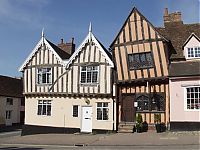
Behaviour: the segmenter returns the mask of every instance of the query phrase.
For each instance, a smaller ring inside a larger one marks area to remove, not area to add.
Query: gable
[[[95,55],[99,55],[98,57],[102,55],[105,59],[106,62],[112,67],[114,67],[114,65],[110,57],[111,54],[107,51],[104,47],[96,38],[92,33],[93,32],[89,32],[85,39],[84,40],[70,58],[66,66],[67,66],[67,68],[75,61],[78,56],[82,56],[83,54],[84,52],[83,60],[84,58],[84,62],[89,62],[93,59],[93,62],[97,62],[96,61],[99,62],[99,60],[97,61],[97,58],[95,61],[94,58],[98,56]],[[100,53],[100,54],[97,53],[101,52]],[[80,55],[81,53],[82,55]]]
[[[117,36],[111,45],[113,51],[113,55],[116,63],[117,70],[117,74],[118,82],[122,82],[126,81],[129,82],[136,81],[141,80],[139,81],[149,80],[157,78],[165,78],[168,74],[168,56],[167,49],[165,48],[167,40],[159,34],[152,24],[135,8],[134,8],[129,15]]]
[[[193,32],[188,38],[184,44],[183,43],[183,47],[187,47],[196,46],[200,46],[200,38],[198,38]]]
[[[159,39],[167,41],[155,28],[138,10],[134,7],[133,9],[124,23],[122,27],[112,43],[110,47],[112,48],[114,45],[115,44],[119,44],[131,42],[135,42],[147,40],[152,40]]]
[[[53,54],[56,58],[59,64],[65,65],[64,64],[64,62],[62,58],[63,58],[69,58],[68,54],[64,55],[64,57],[62,55],[64,54],[60,52],[62,51],[62,50],[58,48],[56,48],[56,46],[54,44],[47,40],[43,37],[42,37],[35,47],[27,58],[24,62],[19,69],[19,71],[23,71],[26,66],[32,61],[33,57],[35,57],[37,54],[44,53],[45,49],[46,50],[52,53],[53,53]],[[48,59],[47,57],[46,59]]]

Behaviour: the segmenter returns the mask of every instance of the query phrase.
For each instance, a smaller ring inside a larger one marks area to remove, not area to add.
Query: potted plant
[[[137,114],[136,119],[136,131],[137,133],[141,133],[142,131],[142,121],[143,123],[142,119],[142,115],[141,114]]]
[[[143,123],[142,121],[142,130],[143,132],[147,132],[148,130],[148,124],[145,120]]]
[[[157,133],[160,133],[165,131],[166,129],[165,123],[161,123],[161,114],[154,114],[154,120]]]

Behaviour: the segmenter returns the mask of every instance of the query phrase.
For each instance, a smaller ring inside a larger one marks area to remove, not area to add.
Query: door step
[[[119,123],[118,128],[118,133],[132,133],[133,131],[133,127],[134,129],[135,123],[133,122],[128,123],[126,122],[127,123],[122,122],[124,123]]]

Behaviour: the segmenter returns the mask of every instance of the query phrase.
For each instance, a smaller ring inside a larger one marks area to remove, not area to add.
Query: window
[[[13,105],[13,99],[11,98],[7,98],[6,103],[6,105]]]
[[[38,100],[38,112],[37,113],[38,115],[51,116],[51,100]]]
[[[51,82],[52,78],[52,71],[51,70],[53,69],[49,68],[38,68],[37,71],[37,83],[40,84],[51,84],[52,80]]]
[[[25,98],[21,98],[21,106],[25,106]]]
[[[165,100],[162,96],[157,94],[153,94],[153,97],[152,95],[150,99],[149,96],[143,95],[139,96],[136,100],[138,104],[137,107],[137,111],[165,111]]]
[[[73,117],[78,117],[78,105],[73,105]]]
[[[146,52],[148,53],[142,53],[132,54],[128,54],[128,60],[130,69],[135,69],[148,68],[153,67],[153,61],[151,52]]]
[[[97,120],[108,120],[109,111],[108,107],[108,103],[103,103],[99,102],[98,104],[97,102]]]
[[[6,119],[11,119],[11,115],[12,111],[11,110],[7,110],[6,113]]]
[[[191,48],[187,48],[187,57],[190,58],[200,58],[200,47],[189,47]]]
[[[186,88],[186,93],[187,91],[186,95],[187,94],[186,98],[187,108],[189,110],[200,110],[200,87],[188,87],[190,88]]]
[[[85,66],[81,67],[81,81],[79,82],[84,83],[97,83],[98,81],[98,73],[99,67],[97,66]]]
[[[155,94],[155,96],[154,94],[151,100],[151,110],[160,111],[164,111],[165,109],[165,102],[163,97],[159,95]]]
[[[138,106],[137,107],[137,111],[149,110],[149,98],[146,96],[143,95],[137,98]]]

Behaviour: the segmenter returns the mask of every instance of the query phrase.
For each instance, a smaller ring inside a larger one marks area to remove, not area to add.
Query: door
[[[20,124],[24,124],[25,112],[26,111],[20,111]]]
[[[92,107],[90,106],[83,106],[82,109],[82,123],[81,132],[92,132]]]
[[[121,116],[122,114],[121,119],[121,120],[125,122],[133,122],[135,121],[135,117],[136,113],[134,105],[134,100],[135,96],[133,95],[124,95],[122,98],[122,105],[121,110],[122,108],[121,113],[122,111]]]

